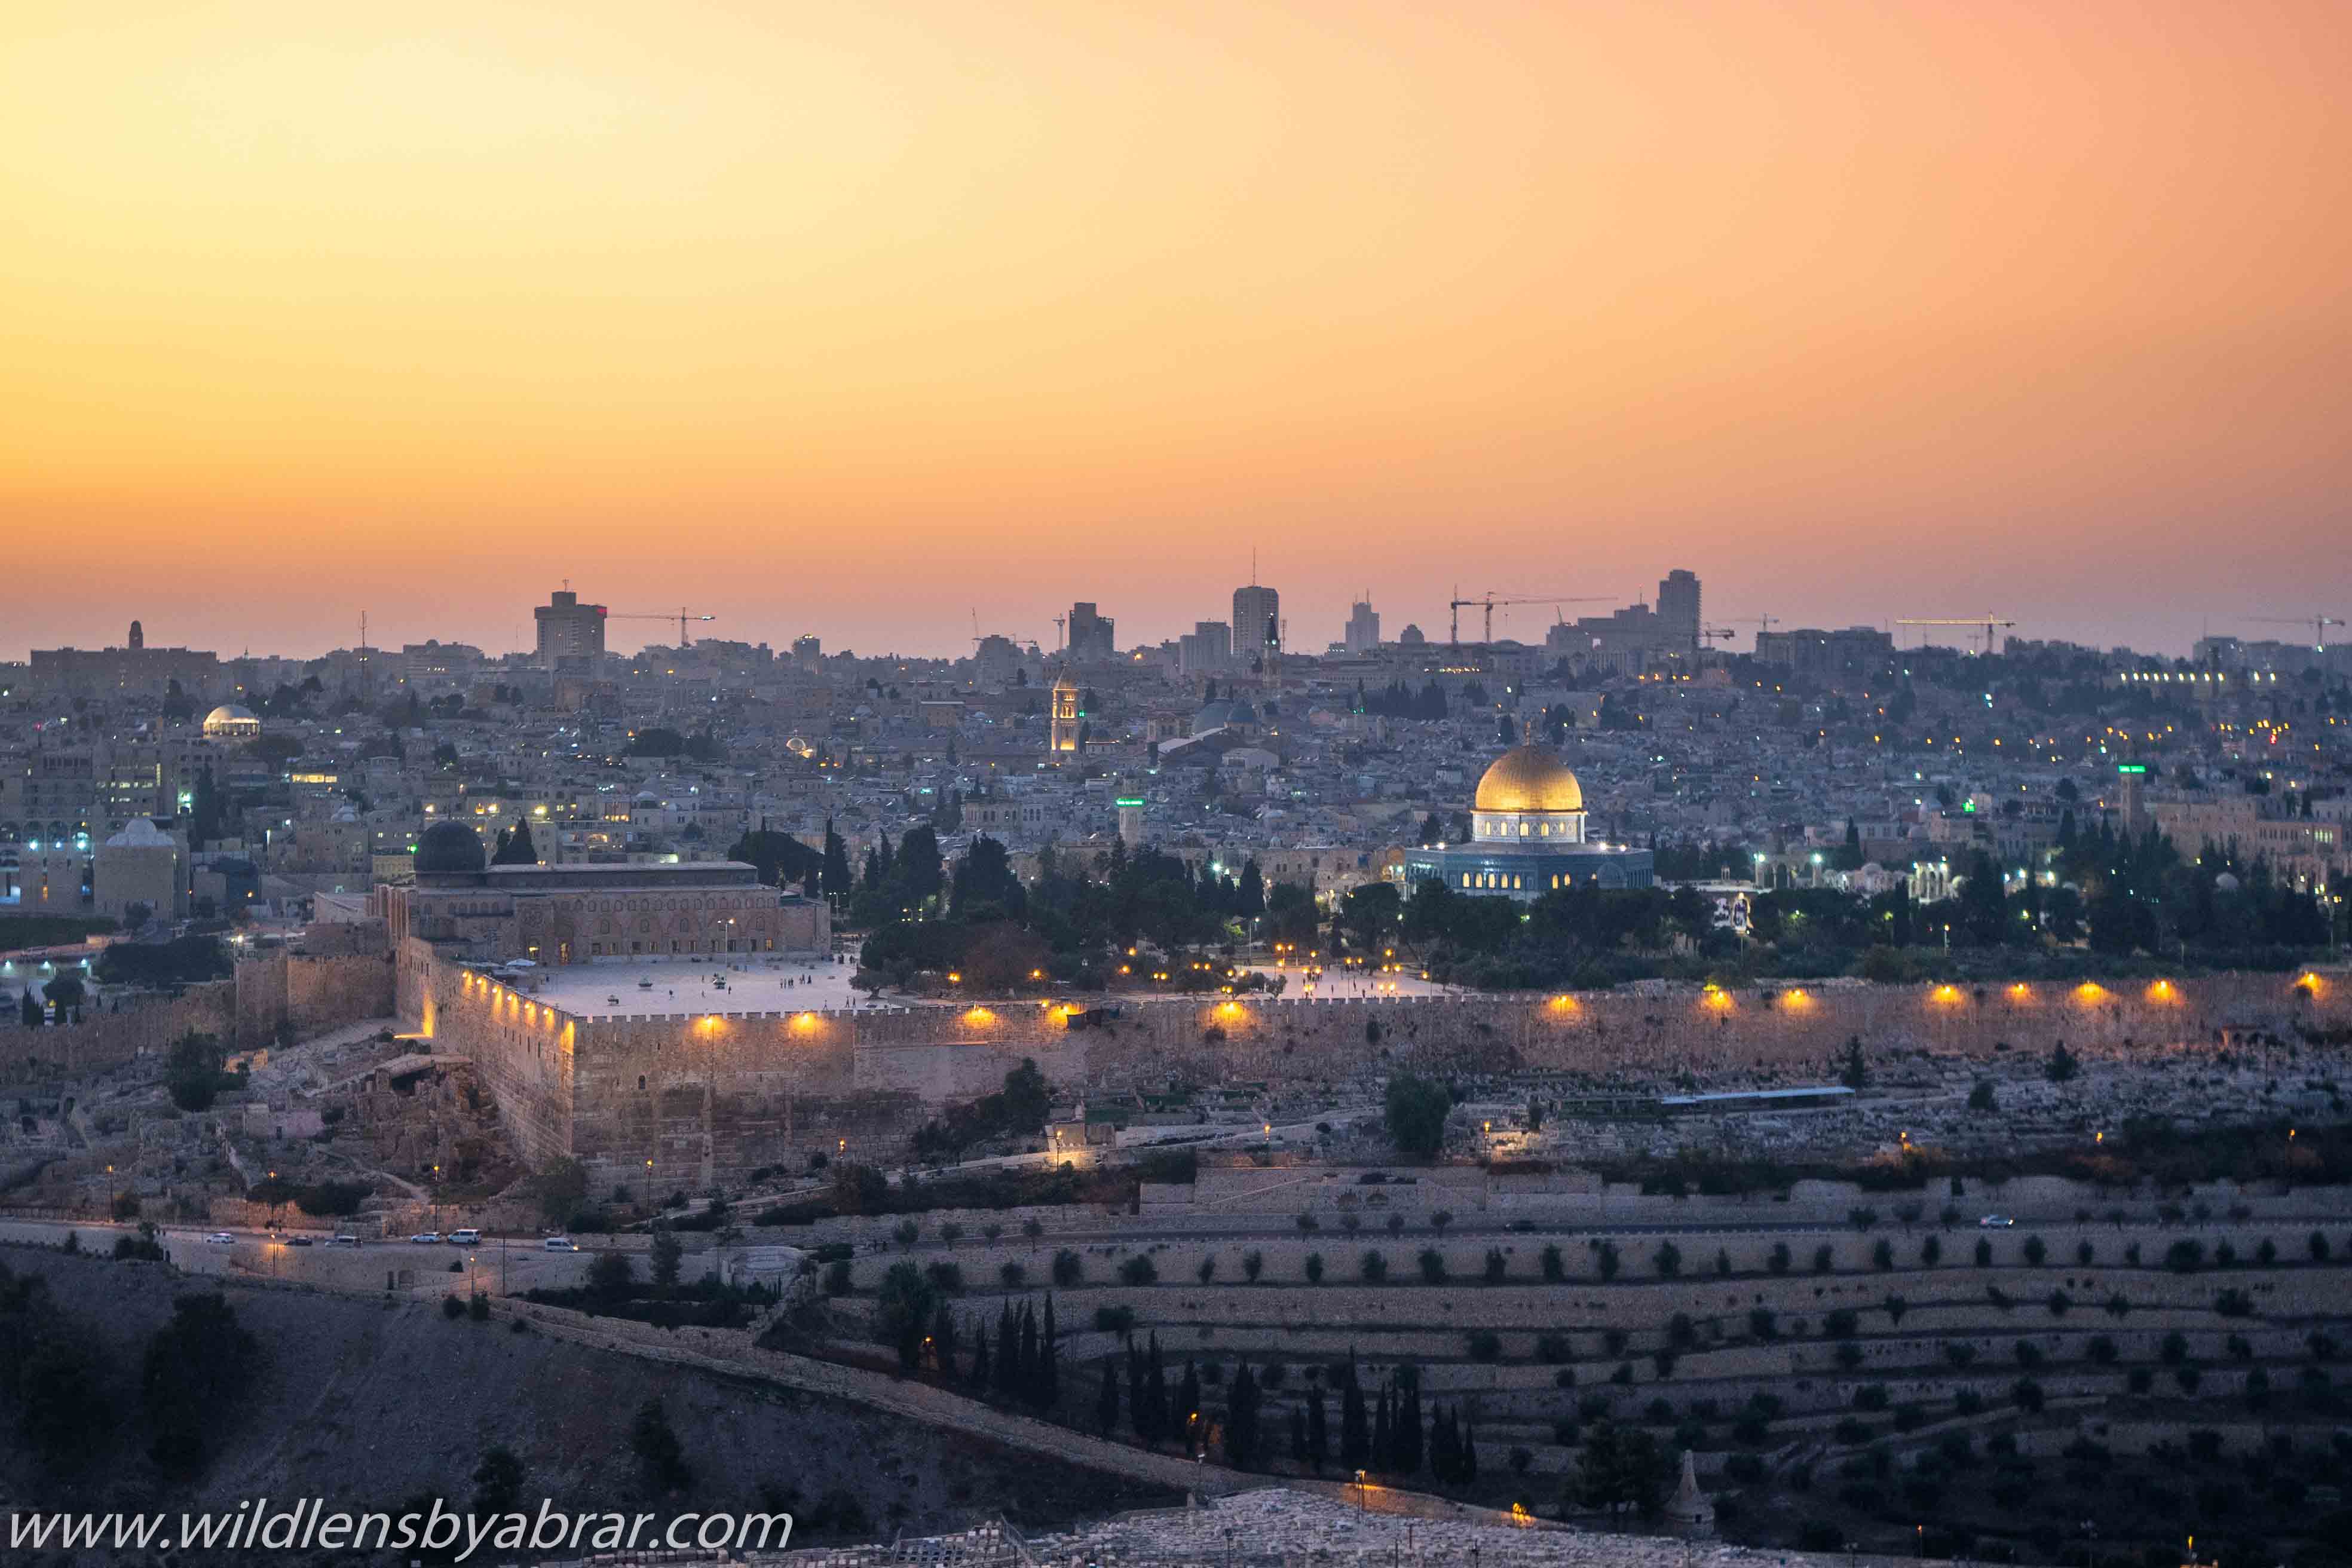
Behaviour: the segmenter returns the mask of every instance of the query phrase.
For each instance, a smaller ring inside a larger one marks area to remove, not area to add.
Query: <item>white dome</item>
[[[149,818],[139,817],[131,820],[126,827],[106,840],[106,847],[111,848],[140,847],[171,847],[174,842]]]

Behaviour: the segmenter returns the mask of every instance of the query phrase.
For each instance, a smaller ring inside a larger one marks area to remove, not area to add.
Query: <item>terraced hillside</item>
[[[1128,1350],[1155,1343],[1175,1408],[1159,1441],[1229,1458],[1231,1417],[1247,1365],[1265,1467],[1294,1469],[1293,1432],[1321,1402],[1325,1474],[1352,1472],[1542,1511],[1659,1503],[1680,1450],[1690,1449],[1728,1536],[1784,1546],[1903,1548],[2047,1562],[2082,1550],[2177,1562],[2187,1535],[2282,1552],[2345,1533],[2340,1495],[2352,1458],[2342,1384],[2352,1370],[2352,1215],[2338,1194],[2220,1196],[2191,1210],[2146,1198],[2085,1204],[2007,1227],[1980,1228],[1979,1208],[1911,1201],[1857,1203],[1844,1225],[1791,1222],[1694,1204],[1672,1229],[1625,1225],[1602,1233],[1545,1222],[1430,1212],[1365,1226],[1239,1216],[1202,1235],[1199,1218],[985,1237],[975,1216],[931,1216],[911,1240],[870,1241],[830,1279],[844,1331],[868,1338],[878,1294],[919,1275],[953,1321],[953,1375],[967,1378],[973,1331],[994,1338],[1007,1310],[1053,1298],[1060,1334],[1056,1396],[1065,1420],[1094,1425],[1103,1369],[1118,1381],[1115,1431],[1137,1430]],[[1349,1366],[1367,1408],[1367,1455],[1341,1452]],[[1451,1435],[1443,1464],[1431,1457],[1440,1419],[1475,1453],[1475,1478]],[[1422,1441],[1379,1443],[1412,1410]]]

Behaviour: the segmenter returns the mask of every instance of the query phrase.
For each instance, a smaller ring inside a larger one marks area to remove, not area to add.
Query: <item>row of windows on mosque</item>
[[[1517,826],[1516,837],[1554,837],[1553,825],[1546,821],[1532,825],[1521,820]],[[1475,824],[1476,836],[1489,837],[1514,837],[1509,824],[1479,822]],[[1576,837],[1568,825],[1561,824],[1556,836],[1567,838]]]
[[[1459,875],[1459,887],[1467,889],[1526,890],[1531,886],[1540,889],[1547,887],[1555,890],[1574,886],[1573,874],[1554,873],[1547,880],[1538,877],[1532,884],[1526,873],[1464,872]],[[1597,874],[1591,879],[1597,884],[1599,880]]]
[[[631,940],[625,950],[618,940],[609,943],[593,941],[588,944],[591,957],[612,955],[657,953],[664,952],[661,942]],[[730,952],[775,952],[775,941],[772,937],[764,939],[730,939],[723,943],[723,951]],[[705,948],[701,940],[689,938],[683,941],[671,939],[666,951],[671,954],[703,952]],[[722,951],[721,944],[714,939],[707,950],[714,953]],[[568,956],[569,943],[564,948]]]

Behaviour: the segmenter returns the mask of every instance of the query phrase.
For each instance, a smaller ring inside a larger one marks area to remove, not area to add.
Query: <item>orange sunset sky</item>
[[[0,22],[0,533],[16,567],[0,649],[118,642],[134,615],[152,643],[307,654],[352,641],[362,608],[379,644],[453,637],[505,651],[559,579],[619,609],[707,608],[720,637],[952,654],[980,627],[1043,640],[1073,597],[1099,600],[1127,645],[1225,616],[1255,549],[1303,650],[1337,637],[1353,592],[1441,637],[1449,590],[1644,596],[1669,566],[1701,572],[1711,620],[1770,614],[1796,626],[2000,610],[2019,632],[2180,650],[2203,628],[2293,636],[2246,616],[2352,612],[2345,499],[2352,468],[2352,5],[2336,3],[1142,5],[1108,3],[165,5],[11,5]],[[1496,629],[1538,637],[1548,613],[1523,611]]]

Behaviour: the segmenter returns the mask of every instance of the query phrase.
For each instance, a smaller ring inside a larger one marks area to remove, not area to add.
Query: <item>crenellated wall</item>
[[[1680,1070],[1826,1078],[1847,1039],[1859,1037],[1870,1053],[1990,1058],[1998,1047],[2042,1052],[2058,1041],[2089,1055],[2215,1042],[2225,1029],[2294,1037],[2298,1030],[2352,1027],[2352,977],[2232,974],[2128,986],[1882,986],[1851,983],[1798,989],[1717,991],[1686,987],[1558,996],[1507,994],[1438,998],[1129,1002],[1102,1026],[1070,1028],[1068,1004],[1011,1003],[864,1010],[574,1017],[420,953],[404,969],[403,1001],[428,1034],[478,1060],[527,1159],[575,1153],[604,1179],[701,1187],[818,1151],[862,1150],[887,1160],[941,1103],[990,1092],[1025,1057],[1062,1088],[1099,1092],[1261,1080],[1277,1085],[1338,1081],[1404,1065],[1454,1071],[1550,1070],[1652,1083]]]

